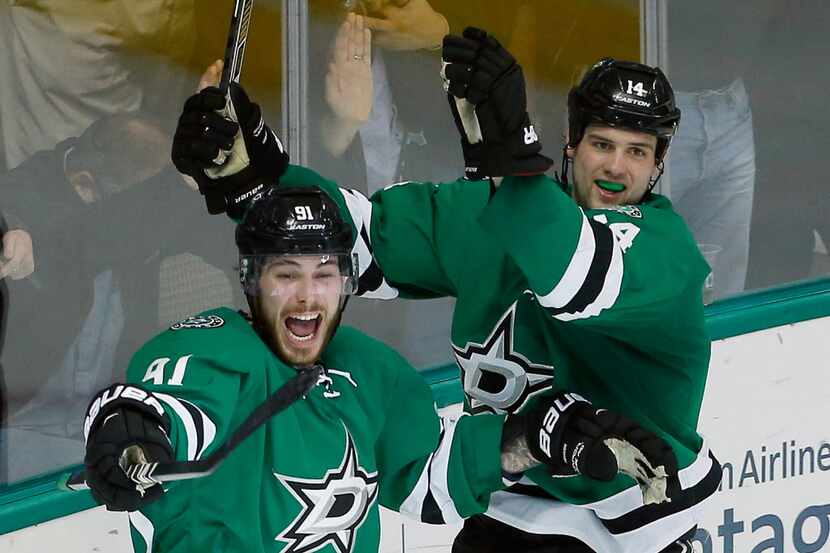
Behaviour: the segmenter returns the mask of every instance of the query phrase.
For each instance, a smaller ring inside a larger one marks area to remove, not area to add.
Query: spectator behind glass
[[[145,109],[171,118],[170,106],[177,106],[189,91],[191,77],[183,71],[183,65],[192,55],[196,41],[193,12],[196,0],[115,0],[104,2],[97,0],[28,0],[24,2],[0,2],[0,41],[4,54],[0,58],[0,71],[4,76],[0,97],[0,126],[6,167],[13,168],[37,151],[52,148],[62,139],[78,135],[94,121],[108,114]]]
[[[763,28],[763,40],[748,81],[751,88],[755,118],[759,176],[754,206],[748,284],[753,288],[773,286],[830,273],[826,249],[830,244],[830,195],[824,176],[830,139],[827,132],[830,118],[826,99],[830,76],[826,68],[830,47],[827,31],[830,26],[830,3],[818,0],[795,2],[774,0],[771,12]],[[815,238],[817,233],[823,243],[823,256]]]
[[[312,3],[311,90],[320,91],[311,100],[312,125],[311,164],[370,194],[383,185],[411,176],[412,166],[432,172],[431,180],[440,180],[439,175],[456,176],[460,167],[457,149],[452,142],[454,129],[448,119],[440,86],[440,53],[436,50],[449,29],[446,19],[425,0],[415,0],[358,2],[353,12],[339,11],[338,3],[331,0],[319,0]]]
[[[449,28],[446,19],[426,0],[377,0],[349,3],[332,0],[315,0],[310,3],[309,113],[310,121],[309,165],[346,186],[354,188],[368,195],[388,184],[415,177],[440,182],[454,179],[463,172],[463,163],[440,79],[440,44]],[[347,324],[352,324],[392,345],[418,367],[450,362],[448,343],[452,303],[446,299],[417,304],[405,302],[386,304],[370,300],[356,299],[345,314]]]
[[[686,222],[698,243],[715,245],[721,248],[712,267],[714,278],[714,297],[719,298],[739,293],[745,289],[749,254],[750,231],[756,175],[755,140],[753,133],[753,117],[745,80],[763,39],[762,27],[769,10],[769,0],[754,2],[743,0],[726,4],[712,0],[704,0],[696,3],[668,2],[668,74],[676,88],[676,100],[682,114],[682,122],[672,142],[668,163],[671,198],[676,209]]]
[[[130,351],[159,328],[160,287],[171,288],[160,269],[175,254],[205,250],[212,260],[228,253],[226,222],[200,218],[198,204],[184,179],[169,164],[169,133],[147,114],[116,114],[96,122],[79,137],[63,141],[53,150],[39,153],[0,180],[7,218],[32,235],[35,272],[23,280],[9,282],[9,310],[6,344],[2,359],[6,373],[10,408],[4,443],[8,448],[8,478],[13,481],[81,460],[82,446],[79,426],[75,424],[92,391],[120,376]],[[216,296],[210,306],[230,301],[229,292]],[[193,274],[177,287],[186,290]],[[191,265],[195,273],[206,266]]]

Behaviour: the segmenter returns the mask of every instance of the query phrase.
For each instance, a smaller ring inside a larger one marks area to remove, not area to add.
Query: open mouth
[[[284,325],[287,331],[288,337],[294,342],[300,344],[313,340],[318,333],[322,320],[322,315],[316,311],[309,313],[300,313],[289,316],[284,320]]]

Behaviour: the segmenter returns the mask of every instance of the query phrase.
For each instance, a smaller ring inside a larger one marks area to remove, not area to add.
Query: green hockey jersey
[[[306,169],[292,166],[280,182],[295,185],[317,185],[327,190],[350,216],[358,236],[354,248],[360,259],[359,294],[375,298],[452,296],[457,299],[452,322],[452,347],[461,372],[467,410],[473,414],[523,411],[540,394],[552,390],[575,391],[600,406],[623,413],[660,435],[675,449],[681,469],[682,497],[662,511],[644,506],[630,478],[620,475],[612,483],[599,483],[583,477],[551,478],[542,467],[533,470],[511,491],[550,496],[568,503],[590,506],[612,531],[625,532],[671,512],[695,505],[716,491],[721,469],[696,431],[709,362],[710,341],[703,323],[702,286],[709,269],[684,223],[664,197],[652,194],[644,204],[605,209],[581,209],[557,182],[545,176],[507,177],[493,194],[489,181],[458,181],[440,184],[408,182],[392,185],[368,198],[353,190],[344,189]]]
[[[430,523],[454,522],[486,509],[491,492],[503,488],[500,461],[501,416],[438,418],[429,388],[411,366],[389,348],[354,329],[340,327],[321,358],[327,374],[310,393],[267,422],[238,446],[211,476],[166,484],[167,493],[159,500],[129,515],[135,551],[142,553],[262,553],[319,551],[325,553],[378,552],[380,504]],[[241,315],[230,309],[216,309],[176,324],[138,350],[128,369],[128,381],[156,393],[173,423],[170,437],[178,460],[198,460],[215,451],[251,412],[297,372],[275,356]]]

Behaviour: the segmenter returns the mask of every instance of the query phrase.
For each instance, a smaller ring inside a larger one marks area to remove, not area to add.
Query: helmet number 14
[[[647,94],[646,89],[645,91],[643,82],[636,82],[636,85],[632,80],[628,80],[627,94],[632,95],[630,94],[635,94],[639,97],[645,97]]]

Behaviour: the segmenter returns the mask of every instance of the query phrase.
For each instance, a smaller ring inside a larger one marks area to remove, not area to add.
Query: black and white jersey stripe
[[[537,300],[555,318],[564,321],[583,319],[599,315],[602,311],[613,306],[620,294],[624,269],[623,262],[623,251],[609,227],[602,223],[588,218],[583,211],[582,222],[578,244],[562,277],[548,294],[536,294]]]
[[[134,549],[135,553],[153,553],[153,541],[155,533],[155,528],[151,520],[139,510],[128,512],[129,523],[141,537],[144,542],[143,552],[138,544],[134,540]]]
[[[205,412],[191,402],[166,394],[156,392],[155,396],[172,409],[184,428],[187,450],[187,460],[196,460],[201,459],[204,453],[216,438],[216,425]]]
[[[358,262],[358,290],[356,295],[372,299],[393,299],[398,297],[399,291],[386,281],[379,266],[374,259],[373,254],[371,231],[372,204],[367,197],[355,190],[340,188],[351,216],[357,230],[357,237],[351,253],[357,254]]]
[[[576,518],[585,517],[584,511],[589,511],[611,536],[630,536],[637,533],[649,534],[648,527],[659,529],[666,525],[677,525],[665,535],[678,537],[694,525],[682,513],[696,513],[702,503],[716,491],[721,482],[722,468],[708,448],[705,442],[696,459],[690,465],[679,471],[680,490],[671,502],[658,505],[645,505],[639,486],[633,486],[612,496],[593,503],[582,504],[569,509],[574,510]],[[487,515],[531,533],[569,534],[567,529],[574,520],[569,520],[562,509],[538,508],[550,502],[550,496],[540,487],[524,475],[517,483],[505,491],[496,493],[492,497]]]
[[[467,415],[463,414],[458,416],[440,418],[441,430],[437,448],[429,457],[422,471],[416,484],[410,494],[403,502],[400,507],[399,512],[430,524],[449,524],[458,523],[463,520],[456,508],[449,490],[448,477],[448,470],[455,431],[460,418]]]

